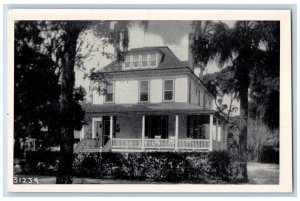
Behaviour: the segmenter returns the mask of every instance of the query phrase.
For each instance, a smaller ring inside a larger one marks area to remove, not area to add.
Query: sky
[[[159,46],[168,46],[173,52],[180,60],[184,61],[188,59],[188,34],[194,32],[191,25],[192,21],[149,21],[146,29],[141,26],[139,22],[133,20],[129,28],[129,49],[142,47]],[[108,64],[112,61],[96,51],[88,58],[84,60],[84,65],[86,68],[87,73],[93,67],[100,69]],[[102,51],[103,45],[100,40],[95,37],[92,32],[86,32],[84,40],[93,44]],[[77,70],[76,73],[76,86],[80,85],[85,87],[88,93],[88,87],[90,82],[87,78],[86,80],[82,79],[84,72]],[[214,62],[209,62],[206,68],[206,73],[212,73],[220,70]],[[113,53],[114,51],[112,47],[106,47],[105,50],[107,52]],[[225,22],[228,26],[233,27],[234,21],[227,21]]]
[[[188,34],[193,32],[191,25],[191,21],[149,21],[146,31],[137,21],[133,21],[129,29],[129,49],[133,48],[155,46],[168,46],[180,60],[185,61],[188,57]],[[87,73],[93,67],[100,69],[110,63],[112,60],[108,59],[100,53],[94,52],[91,57],[84,60],[84,64]],[[100,41],[96,39],[96,38],[91,32],[87,32],[84,40],[96,44],[95,47],[102,50],[103,46]],[[76,84],[77,86],[81,85],[86,86],[89,82],[86,80],[82,80],[83,72],[77,69],[76,74]],[[210,62],[207,68],[208,73],[216,72],[218,69],[214,63]],[[113,53],[113,47],[106,47],[104,51]]]

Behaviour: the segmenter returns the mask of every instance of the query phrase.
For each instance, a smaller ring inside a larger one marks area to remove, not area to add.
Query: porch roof
[[[171,102],[173,103],[158,103],[128,104],[88,104],[83,106],[83,107],[88,114],[94,113],[109,114],[160,114],[164,114],[167,112],[173,114],[199,114],[197,115],[204,114],[215,114],[216,112],[215,110],[205,109],[205,108],[190,104],[191,103],[177,103]]]

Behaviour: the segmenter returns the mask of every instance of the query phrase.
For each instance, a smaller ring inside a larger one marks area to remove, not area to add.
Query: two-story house
[[[205,151],[226,149],[227,133],[226,122],[213,108],[214,98],[204,86],[201,81],[203,69],[193,65],[193,62],[185,61],[180,61],[177,57],[167,46],[162,47],[149,47],[132,49],[128,51],[124,62],[113,62],[100,70],[110,80],[106,87],[107,92],[103,95],[99,95],[95,90],[93,93],[92,104],[86,105],[85,107],[88,124],[84,126],[81,132],[81,140],[74,152],[88,151]]]

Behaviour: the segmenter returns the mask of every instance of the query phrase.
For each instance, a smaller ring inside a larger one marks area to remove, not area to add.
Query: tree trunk
[[[75,74],[74,70],[76,51],[76,46],[78,37],[81,30],[76,26],[76,22],[69,21],[71,22],[66,22],[66,29],[64,51],[62,55],[61,88],[60,113],[61,130],[60,145],[60,156],[57,175],[56,182],[58,184],[72,184],[72,166],[73,156],[74,134],[73,116],[72,105],[74,104],[73,97],[73,92],[75,80]]]
[[[247,70],[244,70],[244,71],[240,77],[240,87],[239,91],[240,103],[240,117],[239,128],[240,132],[239,143],[239,150],[241,162],[241,166],[242,182],[248,182],[247,167],[248,154],[247,153],[247,132],[248,112],[248,95],[249,79],[248,72],[244,72]]]
[[[14,145],[14,156],[15,160],[17,158],[22,158],[23,156],[23,154],[21,148],[21,141],[20,143],[21,137],[20,139],[19,135],[15,135],[15,139],[13,140],[15,140]]]

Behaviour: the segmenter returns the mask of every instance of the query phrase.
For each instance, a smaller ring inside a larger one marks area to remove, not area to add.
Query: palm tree
[[[240,132],[239,139],[239,145],[242,173],[242,179],[245,183],[248,181],[247,172],[247,130],[249,97],[250,89],[253,83],[254,77],[261,80],[268,76],[265,72],[272,68],[279,68],[279,62],[272,65],[268,65],[270,58],[269,53],[272,48],[277,50],[278,47],[274,47],[272,40],[279,41],[279,37],[274,29],[278,29],[277,22],[237,21],[231,29],[225,22],[213,22],[205,23],[196,21],[194,42],[192,48],[194,55],[195,62],[202,65],[206,65],[209,60],[214,60],[220,68],[225,68],[234,73],[235,82],[231,83],[236,91],[240,104],[240,115],[239,128]],[[261,82],[256,82],[254,83],[258,84]],[[256,76],[258,73],[260,76]]]

